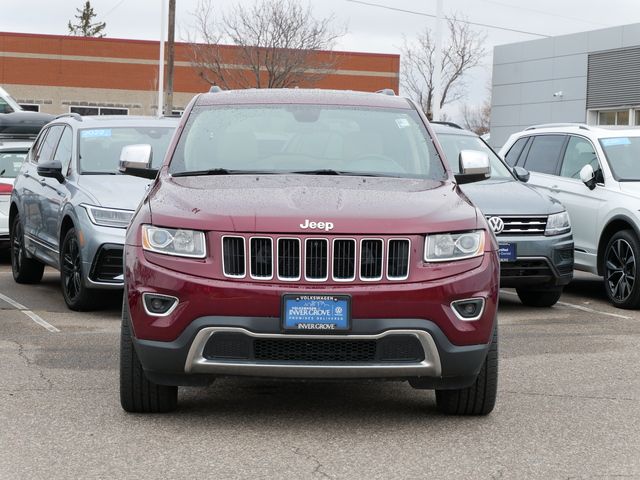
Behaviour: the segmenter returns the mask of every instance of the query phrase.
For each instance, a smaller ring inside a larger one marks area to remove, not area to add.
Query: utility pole
[[[435,57],[434,61],[433,82],[432,117],[432,121],[438,121],[440,118],[440,105],[442,93],[441,82],[442,84],[442,21],[443,13],[442,4],[442,0],[437,0],[436,15],[435,37],[434,40]]]
[[[158,102],[156,114],[159,118],[163,113],[164,74],[165,48],[165,30],[166,8],[165,0],[161,0],[161,13],[160,36],[160,47],[158,69]]]
[[[175,43],[175,18],[176,0],[169,0],[168,25],[167,66],[167,85],[165,97],[165,114],[171,116],[173,109],[173,98],[174,76]]]

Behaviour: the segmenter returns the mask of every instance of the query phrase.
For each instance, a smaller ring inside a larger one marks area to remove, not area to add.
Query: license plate
[[[295,331],[299,333],[307,332],[314,333],[326,333],[346,331],[350,329],[351,318],[350,305],[351,298],[347,295],[295,294],[284,294],[282,301],[282,326],[285,331]]]
[[[516,244],[512,243],[499,243],[499,256],[500,262],[514,262],[517,258],[517,253]]]

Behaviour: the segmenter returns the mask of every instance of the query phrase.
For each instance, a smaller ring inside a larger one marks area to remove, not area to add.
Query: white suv
[[[530,171],[530,184],[547,192],[564,204],[570,216],[575,247],[575,268],[603,276],[605,289],[611,302],[619,308],[640,308],[640,278],[636,278],[640,256],[640,129],[608,129],[580,124],[549,124],[530,127],[523,131],[512,135],[499,152],[512,167],[523,167]]]

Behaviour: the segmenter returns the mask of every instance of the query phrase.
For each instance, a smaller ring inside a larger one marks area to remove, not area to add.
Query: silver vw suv
[[[15,180],[9,210],[10,242],[13,278],[17,283],[37,283],[42,279],[45,264],[60,270],[62,293],[67,306],[74,310],[88,310],[100,305],[98,290],[123,289],[122,253],[126,229],[151,180],[117,173],[121,156],[127,145],[148,144],[152,146],[153,160],[148,177],[154,177],[152,166],[161,164],[177,123],[177,119],[165,118],[117,116],[83,117],[76,114],[65,114],[55,119],[43,128],[29,152]]]
[[[556,198],[564,204],[570,216],[575,244],[575,268],[603,276],[605,291],[613,305],[622,308],[640,308],[640,280],[637,276],[640,257],[640,170],[638,160],[640,156],[640,129],[610,129],[579,124],[547,124],[530,127],[523,131],[512,135],[500,151],[509,165],[522,166],[531,172],[529,183]]]

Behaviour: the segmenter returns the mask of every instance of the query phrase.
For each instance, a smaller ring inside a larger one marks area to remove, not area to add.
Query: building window
[[[83,116],[90,115],[128,115],[129,111],[128,108],[99,107],[75,106],[70,106],[69,109],[70,113],[76,113]]]
[[[25,111],[29,111],[38,112],[40,111],[40,105],[38,104],[33,104],[19,103],[20,107]]]
[[[640,125],[640,110],[635,110],[635,121],[634,125]]]
[[[629,125],[629,109],[623,110],[611,111],[599,111],[597,118],[598,119],[597,124],[600,125]]]

